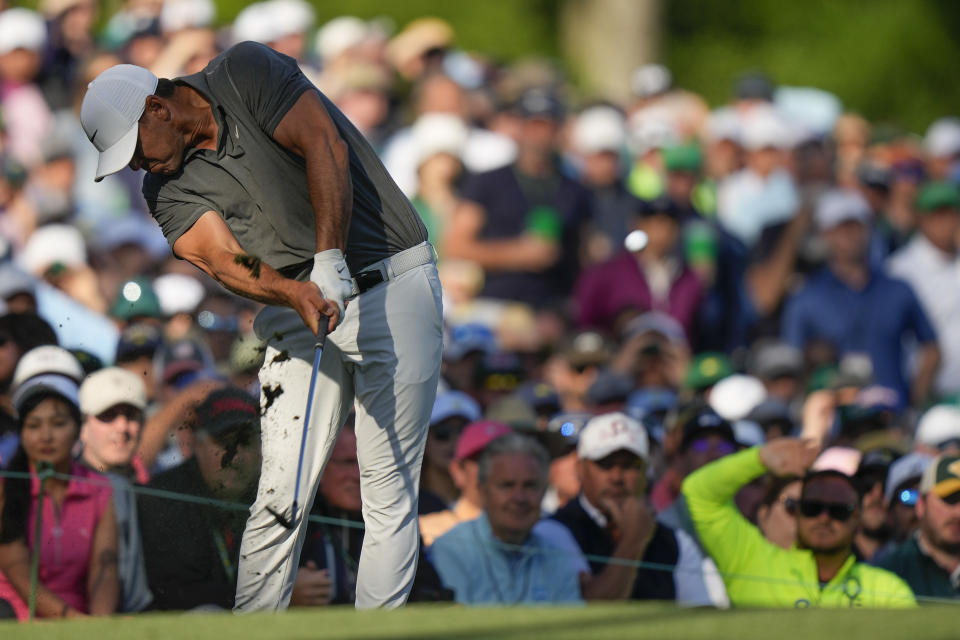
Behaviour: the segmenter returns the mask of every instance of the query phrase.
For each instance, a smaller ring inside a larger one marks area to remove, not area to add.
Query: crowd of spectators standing
[[[818,88],[781,86],[758,71],[740,75],[726,104],[711,105],[656,63],[635,70],[628,102],[578,94],[555,62],[534,58],[506,63],[490,53],[461,51],[451,25],[432,17],[402,25],[344,16],[318,26],[303,0],[269,0],[246,6],[233,23],[219,27],[211,0],[127,0],[109,17],[94,0],[40,0],[38,12],[0,2],[0,591],[0,617],[28,617],[31,559],[40,556],[35,614],[44,617],[232,607],[240,539],[260,470],[259,415],[276,390],[258,386],[264,348],[252,331],[257,305],[229,294],[172,254],[140,195],[142,175],[127,169],[94,184],[96,154],[79,125],[78,111],[87,83],[110,65],[132,62],[168,79],[201,71],[220,50],[253,39],[292,57],[367,137],[422,217],[436,250],[444,293],[443,375],[429,427],[420,493],[421,560],[412,599],[480,604],[569,603],[600,599],[658,599],[690,606],[900,606],[960,596],[960,118],[943,117],[918,134],[875,125]],[[291,600],[293,607],[352,603],[363,531],[355,436],[348,421],[323,475]]]

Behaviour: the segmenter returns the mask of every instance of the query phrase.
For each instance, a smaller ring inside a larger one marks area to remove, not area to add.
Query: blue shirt
[[[429,551],[429,558],[445,586],[454,591],[456,601],[464,604],[489,605],[582,603],[576,559],[550,542],[548,538],[534,530],[521,546],[506,545],[494,537],[487,517],[484,513],[474,520],[461,523],[435,540]]]
[[[901,406],[909,400],[909,389],[905,376],[903,339],[911,337],[921,344],[935,342],[935,332],[913,291],[905,282],[891,278],[880,271],[871,271],[869,281],[863,290],[854,290],[837,278],[828,267],[815,274],[788,302],[784,314],[784,340],[801,349],[814,339],[826,340],[836,348],[840,357],[857,352],[869,356],[873,366],[873,376],[876,384],[891,388],[898,392]]]

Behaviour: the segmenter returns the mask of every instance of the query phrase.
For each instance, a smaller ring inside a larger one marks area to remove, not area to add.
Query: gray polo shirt
[[[290,277],[305,278],[316,249],[315,219],[308,189],[304,159],[278,145],[271,133],[305,90],[316,90],[348,149],[353,192],[353,205],[345,254],[352,273],[374,262],[425,241],[428,233],[412,205],[395,184],[369,144],[339,109],[313,86],[301,72],[295,60],[254,42],[243,42],[215,57],[202,72],[175,80],[199,91],[210,103],[219,128],[217,150],[188,149],[180,172],[170,176],[146,174],[142,194],[171,246],[208,210],[221,215],[245,251]]]

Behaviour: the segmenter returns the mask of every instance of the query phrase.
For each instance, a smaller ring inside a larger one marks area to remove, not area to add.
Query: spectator
[[[629,311],[647,312],[653,310],[664,312],[681,324],[689,336],[697,307],[702,294],[702,287],[697,277],[686,265],[680,252],[680,210],[674,202],[665,197],[643,204],[638,211],[639,217],[634,226],[646,234],[647,244],[638,250],[629,249],[620,250],[614,259],[585,271],[577,283],[575,292],[578,310],[578,323],[585,328],[595,328],[609,332],[614,326],[619,315]]]
[[[239,545],[246,518],[246,510],[178,500],[167,496],[144,495],[138,501],[146,569],[155,607],[162,610],[207,607],[231,609],[234,601]],[[251,505],[255,496],[260,465],[259,404],[243,390],[228,388],[212,392],[197,409],[194,456],[175,467],[154,477],[148,485],[152,489]]]
[[[15,390],[14,403],[20,419],[20,445],[10,464],[10,471],[30,472],[30,479],[5,478],[0,495],[3,505],[0,517],[0,608],[5,609],[5,617],[27,618],[31,582],[31,553],[39,553],[39,579],[36,607],[38,617],[64,618],[87,615],[108,615],[116,612],[119,594],[117,570],[117,530],[110,484],[103,477],[74,461],[71,453],[79,435],[80,423],[76,381],[60,373],[41,373],[22,380]],[[33,493],[43,491],[40,549],[35,549],[34,529],[39,515]],[[77,479],[68,481],[61,476],[40,480],[36,473],[45,467]]]
[[[902,457],[891,465],[888,473],[884,497],[889,515],[891,531],[891,542],[877,555],[877,563],[881,563],[893,547],[905,541],[913,535],[919,525],[915,507],[919,497],[919,486],[923,473],[934,457],[918,452],[913,452]]]
[[[870,268],[867,262],[867,226],[870,214],[867,204],[859,195],[848,191],[831,191],[821,197],[815,216],[817,229],[827,248],[827,265],[815,275],[788,301],[783,317],[783,333],[785,341],[802,350],[816,340],[825,340],[834,346],[839,355],[862,354],[869,357],[875,383],[895,390],[899,395],[898,406],[922,405],[929,396],[939,360],[936,336],[927,316],[909,285]],[[919,344],[915,372],[908,384],[901,341],[912,337]],[[825,314],[822,309],[835,309],[836,313]]]
[[[960,407],[949,404],[939,404],[930,408],[923,414],[918,422],[915,434],[915,447],[917,451],[933,456],[943,453],[960,453]]]
[[[886,502],[884,498],[884,488],[888,471],[892,463],[898,458],[899,454],[889,449],[879,448],[864,452],[855,475],[855,480],[860,484],[861,500],[861,510],[860,525],[854,540],[854,552],[858,560],[872,562],[877,559],[878,554],[890,538],[890,526]]]
[[[723,575],[731,602],[735,606],[905,607],[915,605],[915,598],[907,585],[891,573],[857,562],[852,554],[853,539],[860,519],[860,497],[855,480],[834,470],[806,473],[820,448],[811,442],[797,439],[780,439],[724,458],[702,468],[684,480],[683,491],[689,511],[701,540]],[[797,520],[797,547],[785,549],[766,540],[757,528],[740,515],[732,502],[733,495],[744,485],[767,471],[777,476],[804,475]]]
[[[757,525],[764,537],[770,542],[785,549],[791,549],[797,542],[797,529],[796,518],[802,483],[799,478],[792,476],[779,477],[769,476],[766,479],[766,491],[757,512]]]
[[[474,261],[485,269],[486,277],[481,296],[502,300],[519,300],[538,308],[550,307],[562,301],[570,290],[577,272],[581,226],[591,217],[588,193],[583,187],[560,172],[555,158],[557,138],[563,114],[563,105],[553,92],[543,89],[530,89],[520,98],[517,108],[522,120],[516,161],[511,165],[474,176],[465,182],[461,194],[464,200],[454,214],[443,242],[447,257]]]
[[[452,506],[445,510],[422,515],[420,519],[420,530],[423,543],[426,547],[430,547],[434,541],[460,523],[474,520],[483,512],[482,497],[478,480],[478,460],[484,450],[491,442],[513,431],[505,424],[488,420],[468,424],[460,433],[449,469],[454,482],[459,490],[460,496]]]
[[[925,185],[917,196],[915,207],[918,214],[918,228],[920,233],[914,235],[907,245],[891,256],[888,262],[889,273],[894,277],[904,280],[912,287],[937,333],[942,360],[934,385],[934,390],[940,397],[960,392],[960,332],[954,331],[953,320],[960,311],[960,260],[957,254],[957,237],[960,230],[960,191],[952,182],[933,182]]]
[[[135,497],[131,482],[145,483],[148,477],[142,461],[134,455],[139,442],[146,400],[144,384],[138,376],[117,367],[110,367],[96,372],[86,378],[79,388],[79,406],[83,421],[80,432],[80,441],[83,446],[80,462],[91,469],[106,474],[112,485],[118,537],[118,568],[121,590],[119,610],[124,612],[141,611],[149,605],[152,599],[147,583]]]
[[[878,565],[894,572],[908,583],[918,597],[960,598],[960,585],[957,580],[960,563],[960,478],[960,455],[941,455],[929,464],[923,474],[919,489],[920,498],[916,503],[916,511],[920,524],[916,534],[895,547]]]
[[[464,427],[480,418],[480,408],[474,400],[462,392],[454,391],[438,393],[431,416],[421,475],[419,513],[423,514],[445,510],[456,501],[460,493],[450,471],[450,466],[453,462],[456,444]]]
[[[478,605],[552,603],[572,603],[582,601],[576,563],[568,551],[575,543],[571,540],[560,546],[533,528],[540,516],[539,507],[547,485],[548,459],[546,451],[533,440],[518,434],[509,434],[495,440],[483,451],[478,469],[478,485],[484,510],[478,518],[458,525],[436,540],[430,550],[430,560],[445,586],[454,590],[456,602]]]
[[[681,605],[718,605],[726,599],[712,562],[705,559],[693,541],[684,533],[659,524],[644,497],[649,449],[647,434],[640,423],[621,413],[609,413],[592,418],[581,431],[577,448],[577,472],[582,488],[581,493],[552,516],[570,530],[583,553],[593,558],[600,556],[615,559],[609,563],[589,561],[589,576],[582,584],[584,599],[641,600],[674,600]],[[648,569],[617,561],[639,561],[659,568]],[[665,566],[674,567],[672,573],[661,570]]]

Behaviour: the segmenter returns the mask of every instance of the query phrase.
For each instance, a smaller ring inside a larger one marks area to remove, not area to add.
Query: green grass
[[[414,605],[398,611],[357,612],[346,607],[239,616],[228,614],[158,614],[72,621],[54,621],[23,625],[0,623],[0,636],[5,640],[28,639],[101,640],[120,638],[143,640],[209,638],[220,640],[338,638],[445,639],[536,638],[590,640],[597,638],[708,638],[821,640],[867,638],[922,638],[926,640],[957,638],[958,608],[950,606],[931,606],[909,611],[845,610],[743,610],[739,611],[685,610],[657,603],[592,605],[582,608],[544,608],[470,609],[447,605]]]

